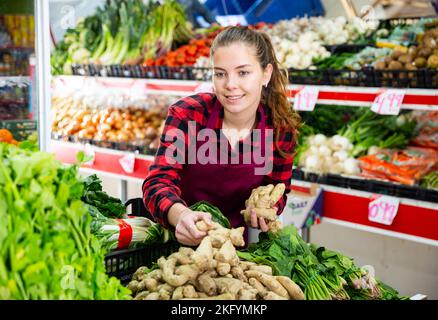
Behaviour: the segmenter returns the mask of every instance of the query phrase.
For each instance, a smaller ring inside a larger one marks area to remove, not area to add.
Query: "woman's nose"
[[[231,89],[237,87],[238,81],[237,77],[231,75],[229,76],[228,76],[226,80],[225,85],[227,89]]]

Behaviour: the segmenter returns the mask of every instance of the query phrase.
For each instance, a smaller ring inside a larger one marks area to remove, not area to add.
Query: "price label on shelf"
[[[376,113],[384,115],[398,115],[405,95],[405,90],[395,89],[388,89],[378,95],[375,99],[372,105],[371,110]]]
[[[387,225],[391,225],[393,222],[397,214],[399,205],[399,199],[393,197],[385,196],[375,196],[374,200],[369,203],[368,210],[368,219],[374,222]]]
[[[318,99],[319,92],[318,88],[312,87],[308,86],[310,87],[305,87],[303,88],[295,95],[294,100],[293,108],[297,111],[313,111],[315,107],[316,103]]]
[[[132,153],[128,153],[118,160],[122,168],[125,172],[130,174],[134,172],[135,162],[135,155]]]

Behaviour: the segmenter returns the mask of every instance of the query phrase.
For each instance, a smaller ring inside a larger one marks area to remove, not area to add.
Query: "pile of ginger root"
[[[304,300],[304,294],[300,287],[288,277],[282,276],[274,276],[270,266],[262,265],[247,261],[241,261],[236,252],[236,247],[245,246],[243,235],[244,227],[229,230],[214,222],[211,227],[202,220],[195,223],[198,229],[207,233],[196,250],[188,247],[180,247],[178,251],[166,257],[160,257],[157,262],[159,268],[149,272],[146,267],[140,267],[134,274],[128,287],[132,292],[134,300],[179,300],[183,299],[222,300]]]

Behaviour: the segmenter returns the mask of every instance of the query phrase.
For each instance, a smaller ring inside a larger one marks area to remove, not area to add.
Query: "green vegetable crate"
[[[166,257],[179,249],[180,245],[177,241],[170,241],[166,243],[147,246],[138,248],[126,249],[113,251],[105,255],[105,262],[106,272],[109,276],[113,276],[119,279],[124,284],[129,282],[133,274],[139,267],[144,266],[151,267],[153,263],[157,261],[162,256]],[[134,198],[127,201],[125,204],[126,208],[131,205],[131,210],[132,214],[152,219],[151,215],[144,206],[141,198]]]

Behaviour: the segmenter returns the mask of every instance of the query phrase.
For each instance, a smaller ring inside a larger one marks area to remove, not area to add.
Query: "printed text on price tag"
[[[371,221],[387,225],[391,225],[398,212],[399,203],[399,199],[393,197],[385,196],[377,196],[377,198],[369,203],[368,210],[368,219]]]
[[[120,157],[119,162],[125,172],[130,174],[134,172],[135,162],[135,155],[132,153],[128,153],[121,158]]]
[[[372,105],[371,110],[376,113],[384,115],[398,115],[404,98],[405,92],[404,90],[396,89],[388,89],[378,95],[375,99]]]
[[[294,100],[293,108],[297,111],[313,111],[315,107],[316,103],[318,99],[319,91],[317,88],[313,87],[305,87],[302,89],[295,95]]]

